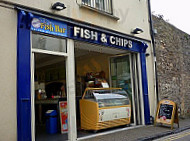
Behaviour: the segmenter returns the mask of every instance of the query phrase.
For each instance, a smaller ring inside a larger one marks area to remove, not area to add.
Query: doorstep
[[[101,131],[103,132],[99,131],[102,133],[94,133],[93,135],[89,135],[82,137],[77,138],[78,141],[83,140],[88,140],[89,139],[98,137],[111,134],[123,131],[131,130],[136,128],[140,128],[145,126],[147,125],[141,125],[135,126],[134,124],[134,126],[122,128],[116,129],[110,129],[110,131]]]

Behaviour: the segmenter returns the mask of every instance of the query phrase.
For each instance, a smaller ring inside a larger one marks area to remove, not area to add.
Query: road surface
[[[190,141],[190,129],[176,134],[171,134],[173,135],[166,136],[162,138],[157,139],[154,141]]]

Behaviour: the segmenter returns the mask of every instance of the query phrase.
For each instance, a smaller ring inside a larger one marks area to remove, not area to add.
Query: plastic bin
[[[57,128],[57,111],[55,110],[48,110],[46,113],[46,132],[49,134],[53,134],[57,133],[58,129]]]

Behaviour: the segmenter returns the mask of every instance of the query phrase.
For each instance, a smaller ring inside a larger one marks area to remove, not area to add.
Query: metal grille
[[[111,5],[112,7],[111,2],[111,0],[82,0],[82,4],[88,6],[92,8],[94,8],[101,11],[111,14],[112,14],[112,10]]]

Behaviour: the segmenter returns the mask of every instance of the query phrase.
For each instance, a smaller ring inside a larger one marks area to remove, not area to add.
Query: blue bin
[[[46,132],[49,134],[53,134],[57,133],[58,129],[57,128],[57,111],[55,110],[48,110],[46,113]]]

